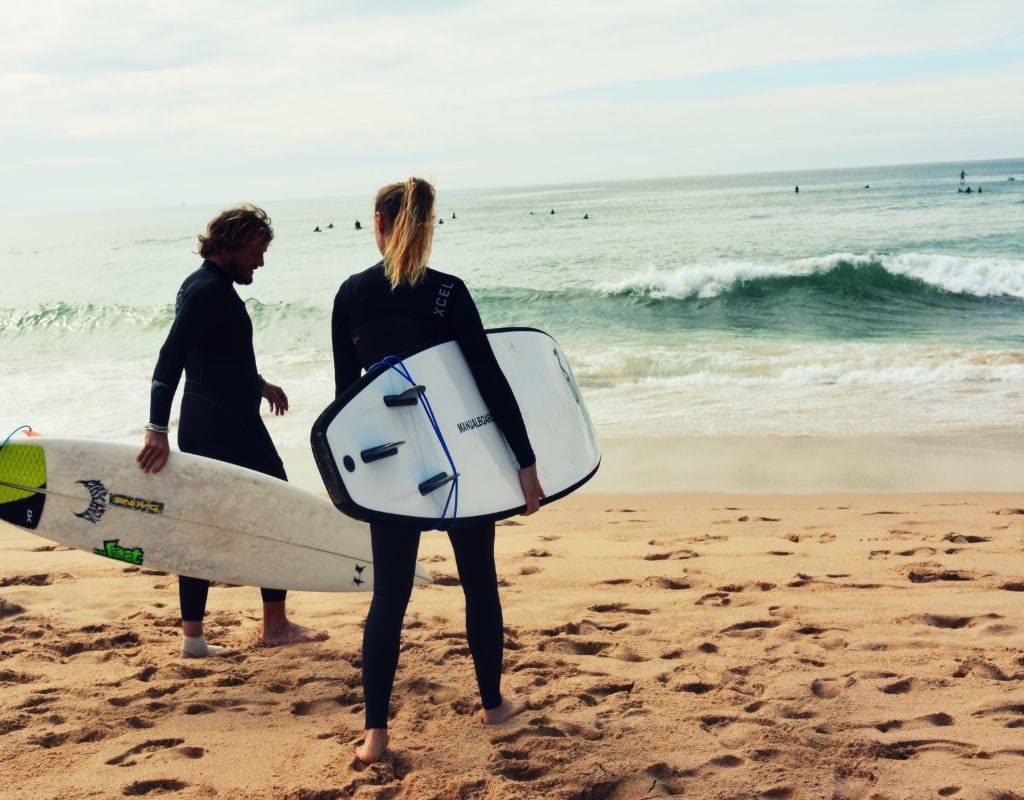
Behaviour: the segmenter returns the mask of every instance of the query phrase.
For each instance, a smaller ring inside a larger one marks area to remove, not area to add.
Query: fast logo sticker
[[[119,543],[119,539],[112,539],[103,541],[103,548],[99,549],[93,549],[93,553],[102,556],[135,565],[143,565],[144,549],[136,547],[122,547]]]
[[[157,501],[140,498],[109,492],[102,482],[98,480],[81,480],[76,482],[88,489],[90,497],[89,507],[83,512],[75,512],[75,516],[94,524],[98,523],[106,512],[108,504],[151,514],[161,514],[164,509],[164,503]]]

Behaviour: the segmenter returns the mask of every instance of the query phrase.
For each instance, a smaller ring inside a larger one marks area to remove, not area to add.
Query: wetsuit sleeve
[[[181,291],[178,297],[175,319],[160,352],[152,378],[149,421],[155,425],[167,426],[170,417],[172,401],[179,383],[189,349],[199,342],[206,333],[206,328],[212,318],[208,293]]]
[[[461,281],[457,281],[450,306],[453,311],[452,322],[456,330],[456,338],[465,357],[483,399],[493,415],[521,468],[533,465],[536,461],[519,405],[487,339],[479,313],[466,287]]]
[[[334,361],[335,385],[335,398],[339,396],[361,376],[361,365],[352,340],[351,327],[348,310],[348,299],[349,283],[344,282],[336,295],[332,317],[332,342]]]

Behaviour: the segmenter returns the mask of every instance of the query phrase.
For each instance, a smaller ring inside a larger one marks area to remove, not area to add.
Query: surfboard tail
[[[0,449],[0,520],[29,529],[34,529],[38,526],[46,500],[46,475],[45,452],[42,447],[8,443]]]

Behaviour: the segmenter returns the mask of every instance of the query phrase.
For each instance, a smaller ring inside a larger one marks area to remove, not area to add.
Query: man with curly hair
[[[145,472],[159,472],[169,457],[168,427],[173,397],[184,370],[185,384],[181,405],[178,444],[181,451],[224,461],[287,480],[283,464],[260,416],[261,399],[266,399],[273,413],[280,416],[288,410],[288,397],[279,386],[266,382],[256,369],[251,319],[233,284],[250,284],[274,236],[270,220],[263,210],[250,204],[222,211],[199,237],[199,253],[204,259],[202,266],[186,278],[177,295],[175,318],[161,350],[151,385],[150,417],[137,461]],[[205,657],[223,649],[207,643],[202,629],[210,581],[179,575],[179,591],[184,640],[182,657]],[[285,590],[262,588],[263,622],[259,640],[267,646],[325,640],[328,634],[290,622],[285,611]]]

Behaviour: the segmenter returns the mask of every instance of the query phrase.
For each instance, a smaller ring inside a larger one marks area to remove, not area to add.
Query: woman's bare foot
[[[355,754],[358,759],[365,764],[371,764],[380,760],[386,751],[389,739],[387,729],[376,728],[365,730],[363,743],[356,747]]]
[[[524,711],[530,708],[525,697],[518,696],[513,698],[504,698],[501,705],[492,709],[482,709],[480,716],[481,721],[485,724],[494,725],[499,724]]]
[[[259,642],[266,646],[275,646],[302,643],[325,641],[328,637],[327,631],[319,631],[288,621],[282,626],[272,626],[265,624],[261,633],[258,637]]]

